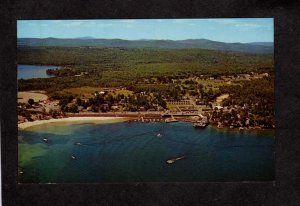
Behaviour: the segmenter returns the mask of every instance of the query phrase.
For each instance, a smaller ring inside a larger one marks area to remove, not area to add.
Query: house
[[[157,111],[164,111],[164,108],[160,106],[158,106],[157,109]]]
[[[218,105],[214,107],[214,109],[217,108],[218,110],[223,109],[223,107]]]
[[[25,122],[25,120],[26,118],[20,115],[18,115],[18,122]]]
[[[269,77],[269,74],[268,73],[264,73],[260,75],[263,77]]]
[[[114,110],[115,110],[115,111],[119,109],[119,106],[113,105],[115,106],[110,107]]]
[[[180,101],[168,101],[165,103],[172,105],[191,105],[191,102],[188,100],[182,100]]]
[[[205,102],[200,100],[197,100],[196,103],[196,105],[205,105]]]
[[[102,112],[106,112],[109,111],[109,105],[107,104],[102,104],[101,106],[101,110]]]
[[[78,111],[83,111],[84,107],[83,106],[79,106],[78,109]]]
[[[138,109],[141,111],[146,111],[145,106],[144,108],[143,106]]]

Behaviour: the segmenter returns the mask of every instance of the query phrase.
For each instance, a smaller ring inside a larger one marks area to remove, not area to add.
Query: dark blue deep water
[[[23,79],[40,78],[47,78],[52,77],[54,76],[46,74],[47,69],[55,69],[59,67],[55,66],[51,66],[33,65],[23,65],[19,64],[17,65],[18,79]]]
[[[188,182],[217,181],[274,181],[274,131],[242,131],[242,132],[217,129],[209,126],[205,129],[196,129],[189,123],[180,122],[174,123],[122,123],[98,124],[73,124],[67,123],[59,125],[47,124],[34,127],[19,132],[19,171],[23,172],[19,177],[19,182],[24,183],[98,183],[107,182],[111,183],[136,182]],[[166,160],[173,157],[183,156],[187,157],[172,164],[166,164]],[[49,139],[48,143],[42,142],[45,137]]]

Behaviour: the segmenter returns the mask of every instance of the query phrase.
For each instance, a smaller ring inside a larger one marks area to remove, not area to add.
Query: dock
[[[169,159],[165,162],[168,164],[172,164],[179,160],[186,158],[185,156],[180,156],[180,157]]]

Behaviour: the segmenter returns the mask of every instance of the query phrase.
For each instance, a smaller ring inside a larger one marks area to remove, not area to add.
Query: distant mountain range
[[[255,45],[266,46],[272,46],[275,44],[272,42],[252,42],[247,44]]]
[[[98,39],[91,37],[81,37],[79,38],[68,39],[52,38],[18,38],[17,43],[18,47],[30,46],[31,47],[49,46],[62,47],[112,47],[135,48],[166,48],[170,49],[189,48],[197,48],[213,50],[224,51],[229,51],[251,53],[256,53],[260,54],[265,53],[273,53],[274,46],[272,42],[263,42],[241,43],[227,43],[209,40],[207,39],[197,39],[175,40],[134,40],[112,39]]]

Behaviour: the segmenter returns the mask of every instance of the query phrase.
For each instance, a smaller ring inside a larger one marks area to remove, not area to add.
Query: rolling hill
[[[96,39],[91,37],[87,37],[71,39],[50,38],[39,39],[41,38],[18,38],[17,43],[18,47],[98,47],[102,48],[111,47],[134,48],[157,48],[174,49],[191,48],[210,49],[208,50],[227,51],[263,54],[273,53],[274,46],[272,42],[265,42],[243,43],[227,43],[209,40],[207,39],[198,39],[176,40],[134,40],[112,39]]]

